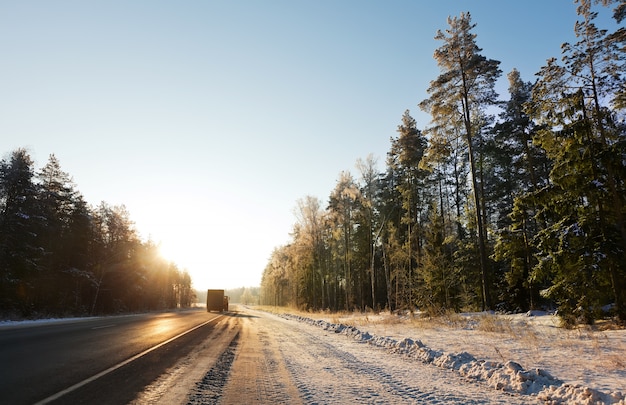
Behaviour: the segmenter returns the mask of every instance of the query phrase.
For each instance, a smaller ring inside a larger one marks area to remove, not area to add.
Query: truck
[[[224,311],[228,311],[229,297],[224,294],[224,289],[209,289],[207,292],[207,312],[216,311],[220,312]]]

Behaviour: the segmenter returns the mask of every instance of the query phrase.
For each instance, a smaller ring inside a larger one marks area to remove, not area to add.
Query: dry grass
[[[484,332],[495,333],[501,333],[513,335],[513,334],[517,334],[510,318],[501,316],[497,316],[492,314],[481,314],[476,318],[477,322],[477,329]]]
[[[454,329],[459,328],[468,328],[468,320],[461,315],[452,311],[444,311],[436,315],[428,314],[423,315],[421,314],[413,314],[409,319],[412,326],[418,327],[424,329],[431,329],[450,328]]]

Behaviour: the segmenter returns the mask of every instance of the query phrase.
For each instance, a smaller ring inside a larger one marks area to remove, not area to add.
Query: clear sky
[[[175,1],[138,0],[130,1],[0,1],[0,154],[5,157],[20,146],[28,149],[39,170],[53,153],[89,203],[125,204],[142,238],[161,242],[165,256],[190,272],[196,289],[257,286],[272,249],[289,242],[297,200],[311,194],[325,203],[342,170],[354,170],[355,161],[371,153],[379,159],[380,170],[404,110],[409,109],[422,129],[430,120],[416,105],[427,96],[426,87],[440,73],[431,55],[439,45],[433,38],[437,29],[447,29],[447,17],[470,11],[484,56],[502,61],[503,78],[498,90],[506,98],[506,74],[515,67],[528,82],[550,56],[560,57],[560,44],[571,39],[576,15],[572,0],[476,1],[265,0]]]

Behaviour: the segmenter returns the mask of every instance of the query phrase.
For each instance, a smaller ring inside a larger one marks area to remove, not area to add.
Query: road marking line
[[[73,385],[34,404],[36,405],[42,405],[47,404],[75,390],[108,374],[157,349],[183,336],[224,316],[223,314],[218,316],[198,325],[167,340],[140,353],[107,369]]]
[[[117,325],[115,324],[109,324],[111,325],[107,325],[95,327],[90,328],[93,330],[108,328],[115,326]]]

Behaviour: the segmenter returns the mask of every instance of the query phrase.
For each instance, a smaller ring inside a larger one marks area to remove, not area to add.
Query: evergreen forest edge
[[[433,118],[428,128],[419,130],[408,109],[403,115],[386,157],[385,171],[379,174],[374,156],[357,160],[358,180],[348,170],[341,173],[324,209],[319,198],[307,196],[297,202],[295,223],[289,244],[275,248],[262,275],[261,302],[268,305],[287,305],[309,310],[417,309],[433,314],[449,311],[497,310],[516,313],[533,309],[556,309],[564,324],[591,323],[608,316],[625,323],[626,253],[626,114],[626,30],[622,27],[611,33],[595,26],[596,7],[613,6],[613,18],[621,24],[626,16],[626,1],[577,0],[576,44],[563,43],[560,60],[551,57],[539,71],[535,83],[523,81],[516,69],[509,73],[509,101],[500,101],[494,87],[501,74],[498,61],[486,58],[477,45],[470,13],[448,18],[448,29],[438,31],[435,38],[442,45],[434,53],[441,74],[429,83],[428,97],[418,105]]]
[[[57,158],[52,154],[44,167],[35,173],[34,163],[26,149],[17,149],[0,162],[0,316],[13,319],[57,316],[96,315],[148,311],[189,307],[195,300],[195,292],[191,289],[191,276],[160,255],[159,246],[151,241],[141,241],[125,206],[112,206],[103,201],[96,207],[89,207],[67,173],[63,171]]]

